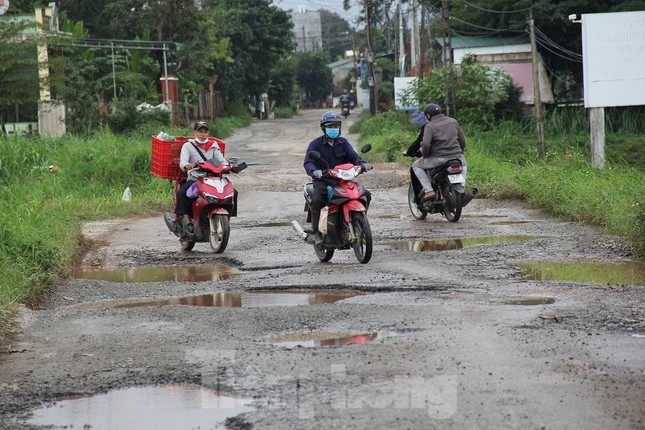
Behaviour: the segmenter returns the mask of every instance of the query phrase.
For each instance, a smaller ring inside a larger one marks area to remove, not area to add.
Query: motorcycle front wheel
[[[416,197],[414,188],[412,183],[410,183],[408,191],[408,201],[409,207],[413,217],[417,220],[424,220],[427,216],[427,212],[420,210],[416,202]]]
[[[228,215],[216,214],[210,218],[210,230],[209,239],[212,250],[216,253],[220,253],[224,251],[228,243],[230,232],[230,225]]]
[[[443,196],[445,201],[443,211],[445,218],[450,222],[457,222],[460,218],[462,210],[462,198],[461,194],[456,191],[452,186],[446,185],[443,189]]]
[[[372,254],[373,243],[371,229],[366,216],[365,212],[354,212],[351,216],[352,227],[356,236],[356,240],[352,246],[356,257],[360,264],[364,264],[370,261]]]

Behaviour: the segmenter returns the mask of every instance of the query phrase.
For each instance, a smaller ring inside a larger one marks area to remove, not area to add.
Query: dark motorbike
[[[371,229],[366,215],[368,203],[364,186],[353,180],[359,175],[364,172],[361,166],[356,166],[348,163],[328,168],[323,174],[339,180],[338,186],[330,187],[331,191],[328,206],[322,208],[319,223],[319,230],[323,236],[323,243],[319,245],[312,242],[312,231],[303,229],[297,221],[293,220],[291,224],[295,231],[306,241],[314,246],[314,251],[321,262],[328,262],[332,258],[336,249],[342,250],[352,248],[358,261],[363,264],[367,263],[371,259],[373,243]],[[306,222],[311,223],[311,206],[313,198],[313,182],[308,182],[304,188],[305,205],[304,209],[307,214]],[[320,154],[313,150],[308,156],[314,160],[320,160]],[[368,152],[372,147],[368,144],[361,149],[362,153]]]
[[[343,102],[341,106],[341,115],[346,119],[350,114],[350,102]]]
[[[426,170],[436,194],[436,198],[422,201],[419,196],[421,192],[422,188],[412,168],[410,168],[410,173],[411,181],[408,191],[408,201],[409,207],[414,218],[418,220],[424,220],[429,213],[440,213],[450,222],[456,222],[460,219],[463,207],[467,205],[477,194],[477,189],[473,188],[466,193],[464,185],[465,181],[463,173],[463,167],[459,159],[453,159],[438,167]]]

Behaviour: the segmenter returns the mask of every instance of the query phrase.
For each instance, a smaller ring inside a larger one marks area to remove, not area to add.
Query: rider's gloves
[[[318,179],[322,178],[323,174],[321,170],[315,170],[312,174],[313,178]]]
[[[366,163],[361,165],[361,172],[363,172],[363,173],[373,169],[373,166],[370,164]]]

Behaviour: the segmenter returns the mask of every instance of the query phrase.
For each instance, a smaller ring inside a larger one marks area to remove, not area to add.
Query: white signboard
[[[585,107],[589,108],[619,106],[645,105],[645,11],[632,12],[582,14],[582,37]]]
[[[394,77],[394,84],[395,106],[396,110],[417,110],[418,107],[413,99],[407,100],[407,104],[404,105],[403,95],[405,91],[411,88],[411,85],[416,85],[417,77]]]

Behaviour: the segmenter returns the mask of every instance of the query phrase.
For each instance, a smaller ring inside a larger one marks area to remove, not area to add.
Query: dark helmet
[[[321,127],[325,127],[330,124],[342,124],[342,122],[341,117],[334,112],[332,111],[328,111],[323,114],[320,120],[320,125]]]
[[[424,114],[427,115],[434,115],[441,114],[442,112],[441,108],[438,104],[430,103],[425,106],[424,110]]]

